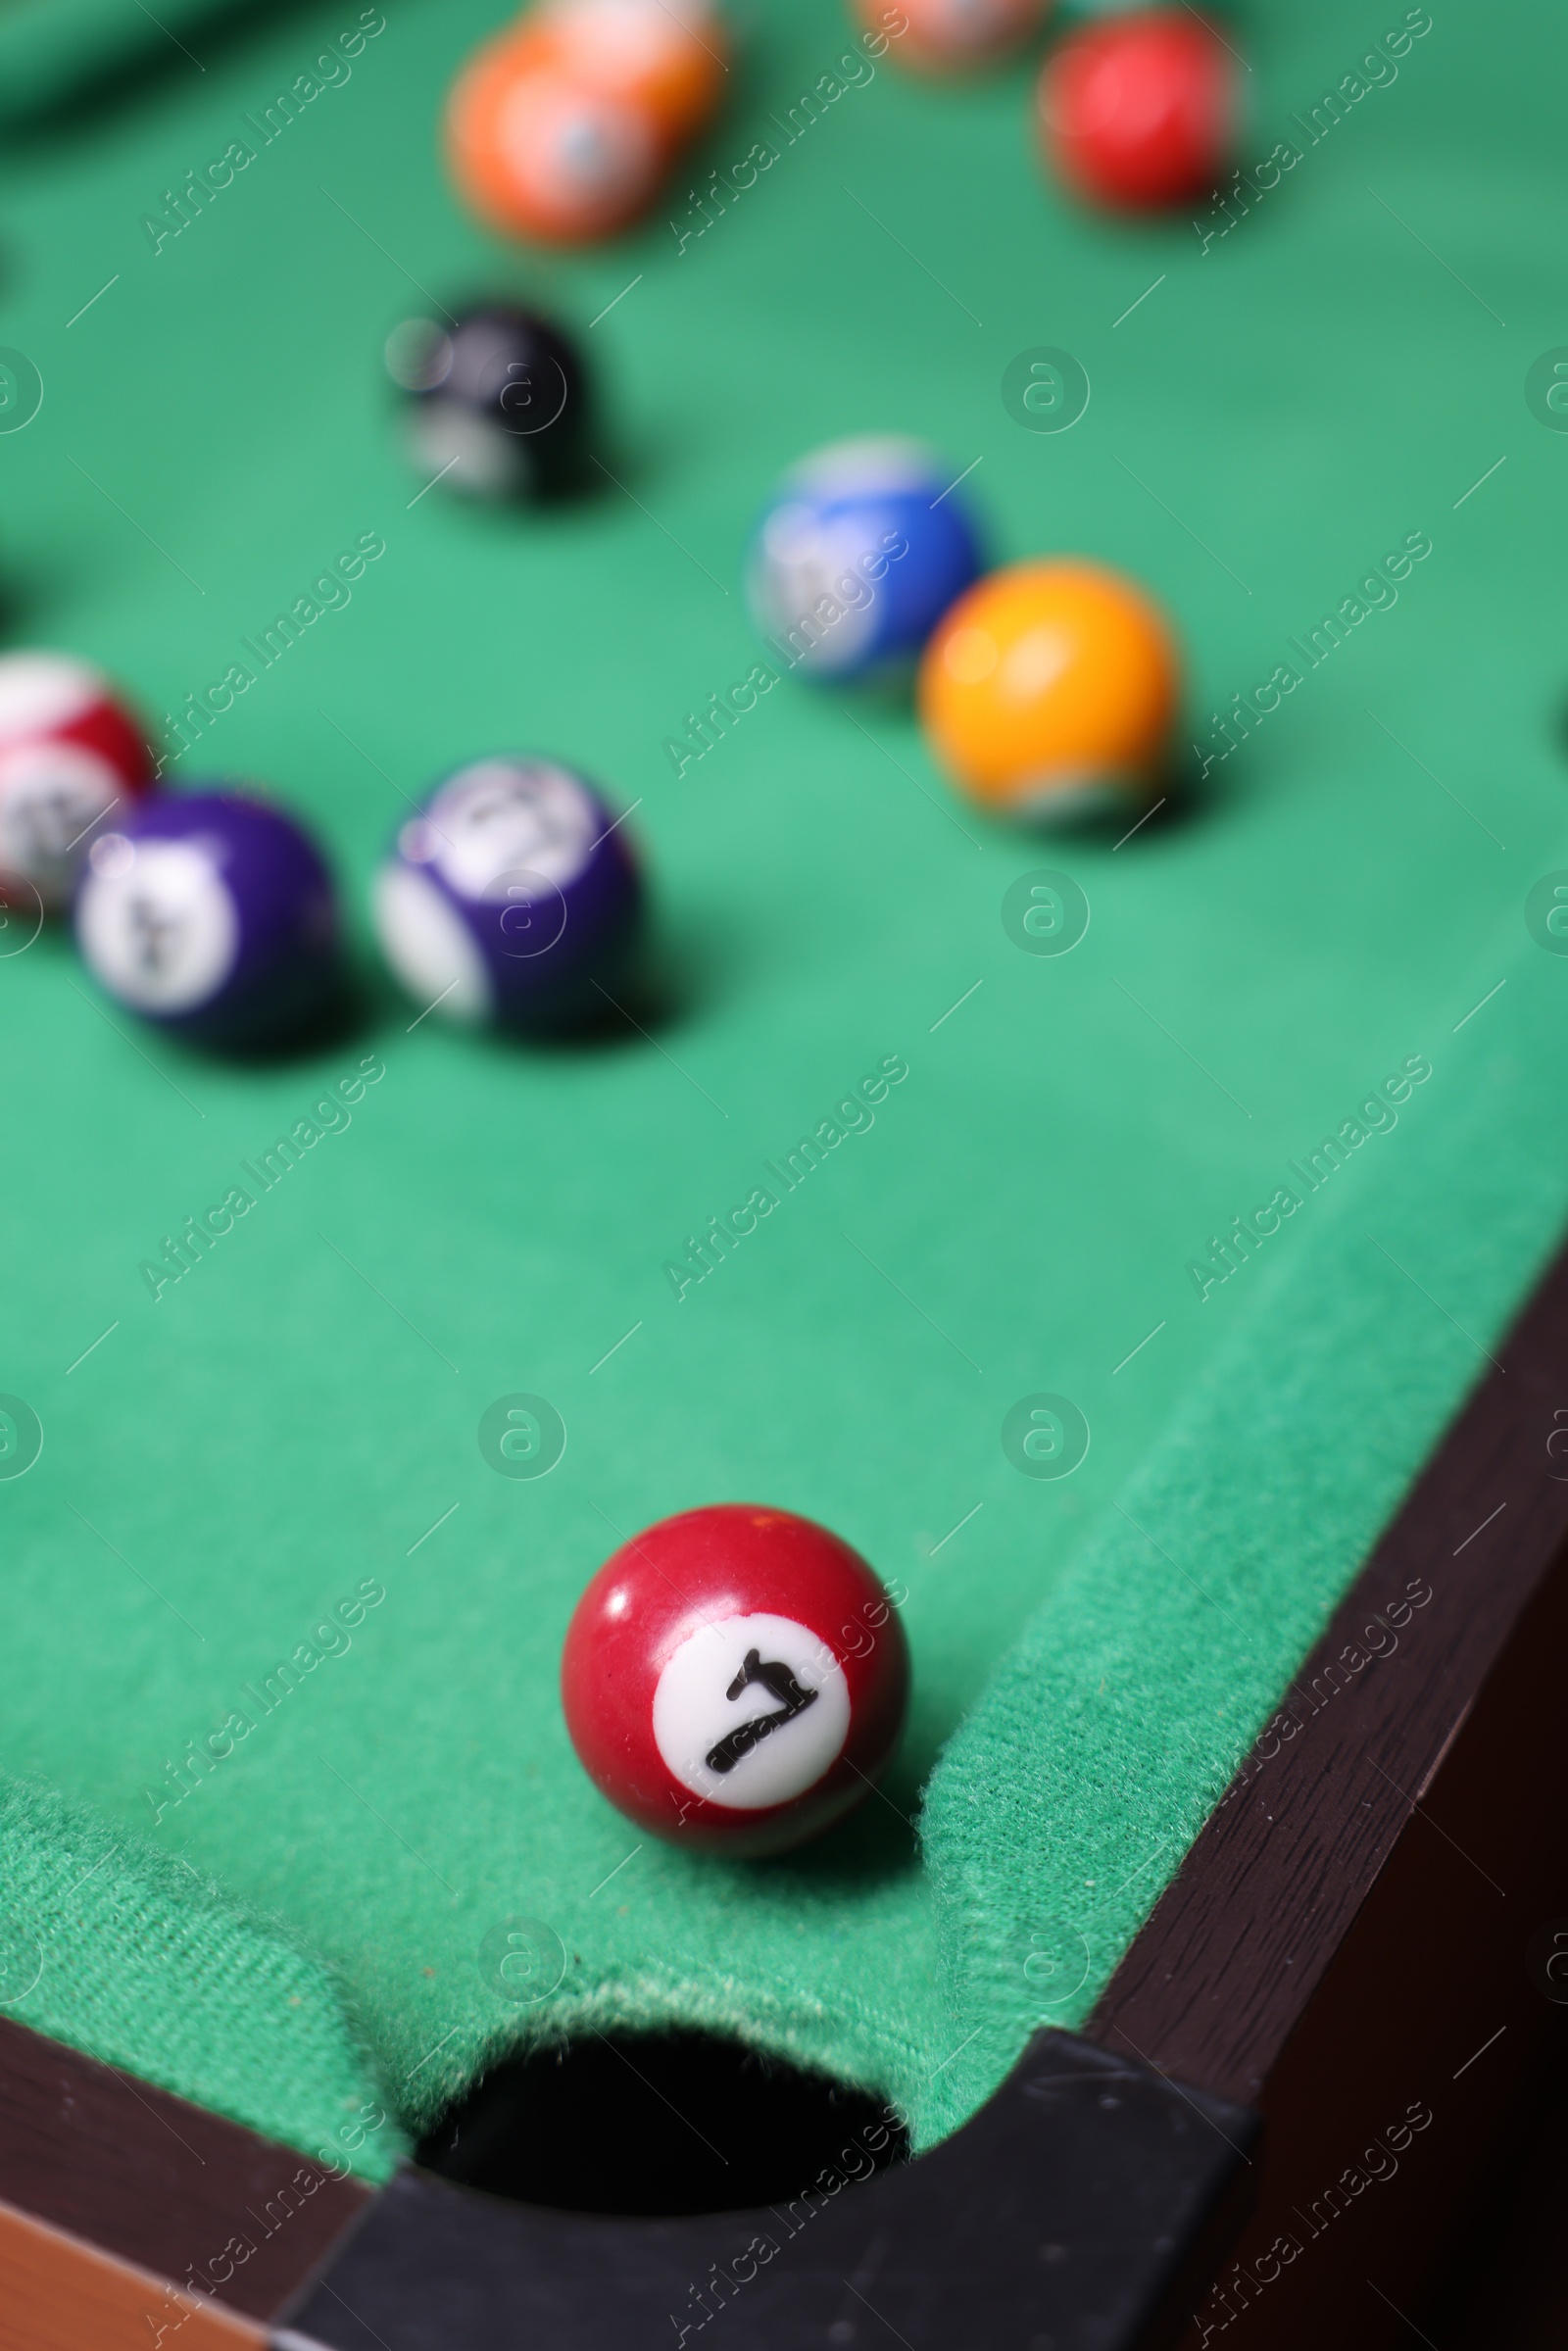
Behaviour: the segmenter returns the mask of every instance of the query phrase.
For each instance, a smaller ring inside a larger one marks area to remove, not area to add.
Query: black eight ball
[[[568,494],[582,483],[588,416],[587,387],[581,357],[569,339],[542,315],[512,305],[488,304],[467,310],[453,322],[408,319],[387,339],[387,369],[408,396],[408,429],[413,456],[427,477],[487,500],[543,500]]]

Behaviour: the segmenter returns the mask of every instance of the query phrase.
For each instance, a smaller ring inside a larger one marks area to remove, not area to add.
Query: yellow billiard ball
[[[919,713],[935,757],[966,793],[987,808],[1030,822],[1064,820],[1157,795],[1177,704],[1180,665],[1172,631],[1152,600],[1121,574],[1081,559],[1014,563],[986,576],[952,605],[927,646],[917,682]]]

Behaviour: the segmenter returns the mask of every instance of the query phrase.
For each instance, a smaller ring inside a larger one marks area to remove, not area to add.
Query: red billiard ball
[[[116,807],[128,808],[151,784],[152,763],[145,733],[99,671],[71,656],[24,650],[0,657],[0,899],[37,900],[51,909],[66,904],[95,830]]]
[[[1235,59],[1215,30],[1186,9],[1152,9],[1090,24],[1063,41],[1045,66],[1040,84],[1041,131],[1046,150],[1059,175],[1075,193],[1102,206],[1126,210],[1155,209],[1198,197],[1214,186],[1224,173],[1236,133]]]
[[[668,1517],[623,1545],[600,1568],[573,1612],[563,1654],[562,1685],[566,1725],[579,1758],[601,1791],[640,1828],[678,1844],[747,1857],[779,1852],[821,1833],[865,1795],[889,1760],[902,1729],[910,1678],[906,1641],[891,1597],[864,1559],[827,1530],[782,1509],[723,1503]]]

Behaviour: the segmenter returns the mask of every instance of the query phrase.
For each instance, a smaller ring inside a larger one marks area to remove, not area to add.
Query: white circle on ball
[[[392,860],[379,871],[373,887],[373,915],[384,954],[409,994],[449,1018],[471,1022],[483,1020],[493,1009],[492,992],[483,957],[462,916],[425,872]]]
[[[525,442],[489,417],[474,412],[458,400],[435,395],[418,402],[408,420],[408,431],[415,462],[433,480],[450,475],[454,484],[478,496],[512,495],[529,489],[534,468]]]
[[[605,94],[576,89],[563,73],[541,73],[521,78],[501,111],[497,145],[515,185],[526,191],[548,183],[556,197],[596,208],[627,202],[652,182],[658,152],[654,132],[641,111]]]
[[[854,667],[869,647],[878,627],[877,588],[859,569],[862,559],[875,552],[862,516],[824,516],[808,504],[793,502],[777,507],[764,523],[752,573],[753,605],[764,632],[786,640],[804,671],[826,676]]]
[[[808,1792],[825,1776],[842,1751],[851,1724],[850,1694],[842,1668],[821,1637],[796,1621],[766,1612],[718,1620],[700,1627],[673,1652],[661,1673],[653,1700],[653,1731],[660,1754],[675,1780],[694,1794],[721,1807],[747,1812],[785,1803]]]
[[[237,957],[240,926],[234,902],[211,855],[192,842],[153,841],[129,844],[120,835],[107,835],[94,846],[76,918],[81,948],[89,966],[112,993],[140,1011],[171,1014],[191,1010],[211,1001],[229,978]]]
[[[474,901],[507,902],[514,894],[508,887],[519,871],[535,874],[557,889],[563,889],[582,872],[604,823],[598,808],[571,774],[546,760],[487,759],[462,769],[437,791],[422,814],[404,826],[398,841],[403,857],[415,864],[431,864],[457,895]]]
[[[57,899],[67,891],[82,852],[83,836],[110,811],[122,794],[121,780],[107,761],[81,745],[44,739],[0,752],[0,868],[32,881],[47,898]]]

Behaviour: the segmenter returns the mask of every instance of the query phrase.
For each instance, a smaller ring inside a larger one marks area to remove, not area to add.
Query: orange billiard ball
[[[1180,663],[1170,626],[1150,596],[1112,569],[1078,558],[1015,563],[988,575],[954,603],[928,644],[917,680],[919,712],[934,756],[967,794],[994,812],[1036,822],[1070,818],[1156,793],[1177,705]]]
[[[458,192],[480,219],[503,233],[566,244],[594,241],[627,225],[647,208],[659,186],[669,152],[654,115],[635,99],[584,82],[566,71],[547,30],[528,21],[480,47],[458,76],[449,97],[446,121],[447,158]]]
[[[447,158],[458,192],[483,220],[506,233],[560,243],[589,243],[631,224],[649,206],[677,149],[706,123],[717,104],[727,70],[726,40],[707,0],[546,0],[473,54],[454,84],[447,108]]]
[[[1005,59],[1032,38],[1045,21],[1052,0],[903,0],[896,11],[884,0],[855,0],[856,14],[868,33],[892,35],[887,53],[905,67],[935,76],[962,74]],[[893,21],[902,16],[906,22],[902,32],[893,31]]]
[[[707,0],[543,0],[527,23],[552,45],[556,62],[575,81],[643,109],[655,122],[668,151],[703,129],[720,101],[728,69],[727,44],[721,24]]]

